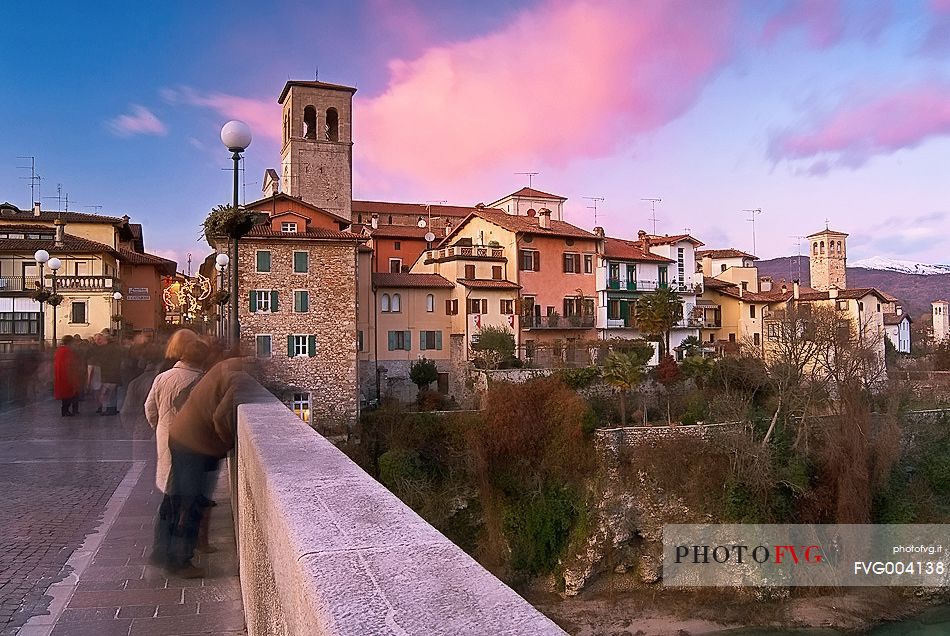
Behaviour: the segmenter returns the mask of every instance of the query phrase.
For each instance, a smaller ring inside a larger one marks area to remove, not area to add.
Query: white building
[[[911,320],[909,316],[903,312],[901,307],[897,305],[894,313],[885,313],[883,317],[885,333],[886,336],[899,353],[907,354],[911,354]]]

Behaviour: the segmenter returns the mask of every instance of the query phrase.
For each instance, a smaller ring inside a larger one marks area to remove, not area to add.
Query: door
[[[22,279],[14,283],[17,291],[29,291],[36,288],[36,283],[40,281],[40,267],[36,262],[28,261],[22,262]]]
[[[658,286],[661,288],[666,288],[668,285],[668,274],[666,266],[660,266],[658,269]]]

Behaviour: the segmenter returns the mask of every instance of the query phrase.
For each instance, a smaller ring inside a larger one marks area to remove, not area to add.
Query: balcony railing
[[[521,323],[522,329],[590,329],[594,327],[595,320],[593,316],[536,316],[531,315],[522,317]]]
[[[477,259],[481,258],[492,259],[501,259],[505,258],[503,248],[496,247],[476,246],[453,246],[436,250],[428,250],[426,253],[427,260],[437,260],[451,258],[456,258]]]
[[[109,276],[56,276],[56,285],[58,290],[78,290],[101,291],[117,289],[119,281],[117,278]],[[52,284],[51,276],[46,276],[46,286],[51,288]]]
[[[608,290],[633,291],[653,291],[660,287],[656,281],[642,280],[632,280],[608,279]]]
[[[5,292],[31,292],[37,289],[41,282],[41,278],[37,276],[13,276],[11,277],[0,277],[0,293]]]

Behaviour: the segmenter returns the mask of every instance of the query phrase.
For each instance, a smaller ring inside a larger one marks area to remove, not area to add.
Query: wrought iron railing
[[[558,315],[540,316],[529,315],[522,317],[521,324],[522,328],[527,329],[590,329],[594,327],[594,316],[562,316]]]

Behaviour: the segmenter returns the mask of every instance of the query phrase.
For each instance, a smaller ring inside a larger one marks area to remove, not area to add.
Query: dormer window
[[[281,233],[297,233],[297,222],[285,222],[287,221],[281,223]]]

